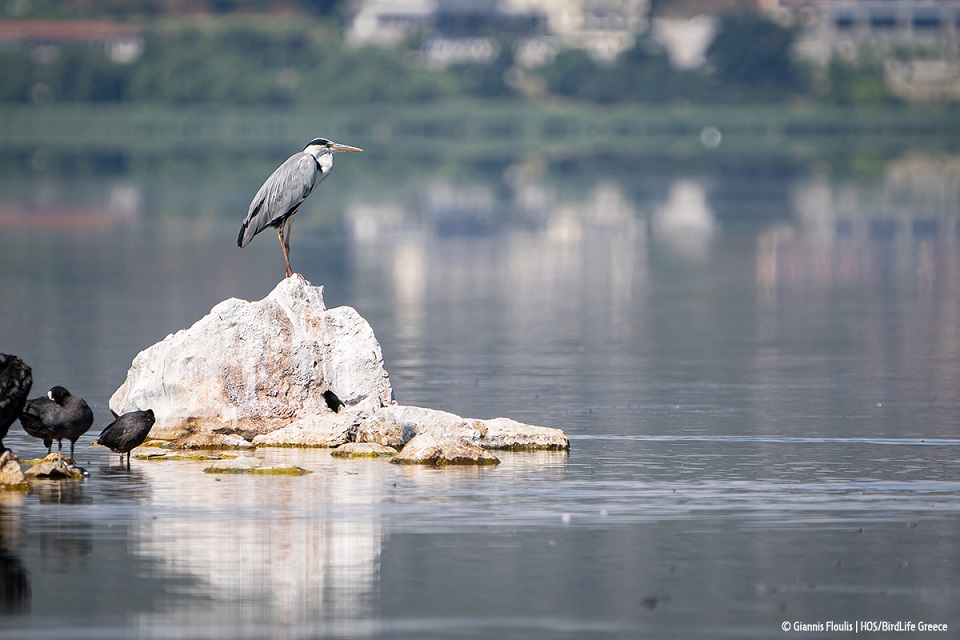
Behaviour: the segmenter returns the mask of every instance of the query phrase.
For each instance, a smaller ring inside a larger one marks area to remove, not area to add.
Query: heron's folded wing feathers
[[[311,192],[318,181],[320,173],[316,160],[307,153],[298,153],[287,159],[263,184],[250,204],[247,216],[242,224],[238,240],[238,246],[245,247],[255,235],[270,225],[275,224],[297,208]]]

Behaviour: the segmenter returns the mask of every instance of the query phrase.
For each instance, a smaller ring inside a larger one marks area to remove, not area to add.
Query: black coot
[[[104,446],[121,455],[121,466],[123,462],[123,454],[127,455],[127,466],[129,467],[131,450],[143,443],[155,422],[155,417],[153,411],[149,410],[128,412],[117,418],[101,432],[94,444]]]
[[[94,417],[86,402],[81,398],[73,395],[64,387],[56,386],[51,388],[46,397],[32,399],[27,402],[20,416],[21,423],[28,434],[42,440],[50,453],[53,439],[58,441],[58,450],[62,450],[62,439],[68,439],[71,444],[70,458],[74,457],[75,443],[80,436],[87,432],[93,423]]]
[[[11,424],[17,419],[25,404],[32,385],[32,369],[16,356],[4,354],[0,354],[0,454],[7,449],[2,442],[8,431]]]

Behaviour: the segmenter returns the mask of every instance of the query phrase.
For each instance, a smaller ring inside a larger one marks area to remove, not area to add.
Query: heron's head
[[[355,147],[334,142],[324,138],[315,138],[305,146],[303,151],[312,155],[318,156],[333,152],[363,152],[361,148]]]

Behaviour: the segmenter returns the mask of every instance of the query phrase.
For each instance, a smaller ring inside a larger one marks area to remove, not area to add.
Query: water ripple
[[[797,437],[775,436],[741,436],[719,435],[620,435],[604,434],[598,435],[574,434],[568,436],[571,440],[594,441],[666,442],[724,442],[729,443],[750,442],[782,444],[822,444],[826,443],[847,444],[895,445],[932,446],[960,446],[960,439],[926,438],[885,438]]]

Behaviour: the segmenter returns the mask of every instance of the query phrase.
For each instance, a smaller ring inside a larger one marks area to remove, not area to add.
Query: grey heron
[[[269,226],[276,227],[286,266],[286,278],[293,274],[289,260],[289,245],[291,224],[299,208],[317,185],[327,177],[334,165],[333,152],[362,152],[360,148],[337,143],[324,138],[317,138],[310,141],[301,152],[294,154],[276,169],[260,188],[251,203],[238,235],[238,246],[242,248],[249,244],[255,235]]]

